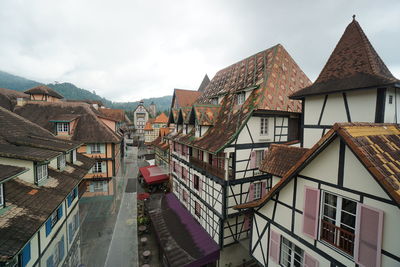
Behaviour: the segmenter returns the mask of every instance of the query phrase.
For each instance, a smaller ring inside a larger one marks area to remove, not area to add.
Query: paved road
[[[81,214],[81,263],[85,266],[89,267],[116,266],[137,266],[137,254],[136,215],[136,192],[126,193],[126,187],[128,180],[134,179],[136,183],[137,169],[137,148],[133,147],[128,147],[127,155],[123,161],[119,172],[112,180],[115,190],[114,194],[110,196],[102,196],[86,198],[82,198],[79,205]]]

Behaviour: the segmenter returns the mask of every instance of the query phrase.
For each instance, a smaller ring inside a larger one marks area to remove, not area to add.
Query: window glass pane
[[[326,192],[324,194],[325,199],[325,203],[330,204],[328,205],[335,206],[336,208],[337,202],[337,196],[334,195]]]
[[[357,206],[355,201],[352,201],[348,199],[343,198],[342,203],[342,209],[350,213],[355,214],[356,214],[356,206]]]
[[[353,215],[346,213],[342,212],[341,217],[341,227],[345,227],[345,229],[349,231],[354,232],[355,224],[356,217]]]
[[[333,220],[337,219],[336,218],[336,208],[331,207],[327,205],[324,205],[324,216],[326,216]]]

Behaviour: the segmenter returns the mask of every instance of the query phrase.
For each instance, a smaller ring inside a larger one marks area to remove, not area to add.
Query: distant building
[[[24,92],[30,96],[30,100],[39,101],[53,102],[57,102],[61,101],[64,97],[60,94],[51,88],[44,85],[40,85],[33,88],[27,90]]]
[[[144,105],[144,103],[142,99],[134,111],[134,120],[133,122],[135,126],[137,134],[142,135],[144,135],[144,130],[147,120],[148,122],[149,116],[149,112]]]
[[[200,85],[198,89],[199,92],[204,92],[205,88],[207,87],[210,82],[210,80],[207,74],[206,74],[203,79],[201,84]]]
[[[155,118],[157,114],[156,105],[155,106],[154,102],[151,102],[150,106],[149,107],[149,112],[151,117],[154,118]]]
[[[161,128],[165,128],[167,126],[168,118],[165,114],[166,113],[162,113],[154,119],[149,119],[145,127],[145,143],[150,143],[154,141],[159,135],[160,131]]]
[[[80,194],[78,187],[84,176],[93,166],[95,161],[76,152],[82,143],[69,140],[60,140],[48,131],[0,106],[0,266],[61,266],[66,262],[68,253],[75,247],[79,246],[77,241],[79,230],[79,208],[78,201]]]

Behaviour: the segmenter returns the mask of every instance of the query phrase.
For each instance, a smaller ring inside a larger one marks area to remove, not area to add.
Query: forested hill
[[[103,102],[107,107],[121,109],[129,110],[133,110],[137,106],[138,102],[113,102],[96,94],[84,89],[77,87],[71,83],[51,83],[46,85],[55,90],[62,95],[67,99],[80,100],[99,100]],[[24,91],[30,88],[37,86],[41,83],[21,77],[17,76],[1,71],[0,72],[0,88],[6,88],[20,91]],[[144,99],[145,106],[149,106],[152,101],[156,104],[158,111],[167,111],[170,107],[172,96],[165,96],[161,97]]]

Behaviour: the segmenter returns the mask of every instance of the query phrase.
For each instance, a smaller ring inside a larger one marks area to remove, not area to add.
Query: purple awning
[[[173,193],[164,195],[160,194],[152,195],[147,205],[152,222],[157,234],[158,239],[161,246],[170,266],[182,266],[193,267],[202,266],[217,261],[219,257],[219,246],[208,234],[180,202]]]

